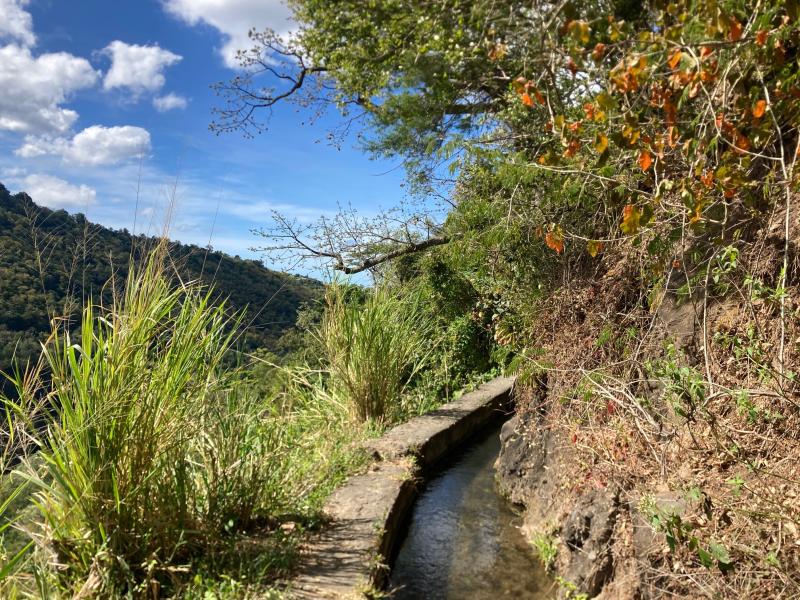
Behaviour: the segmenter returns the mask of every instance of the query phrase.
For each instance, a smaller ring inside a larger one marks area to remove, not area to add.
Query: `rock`
[[[558,570],[566,580],[574,584],[579,591],[593,597],[600,593],[604,585],[612,578],[614,567],[611,549],[613,532],[620,507],[618,489],[594,489],[579,497],[572,511],[564,523],[562,531],[562,542],[559,555]]]

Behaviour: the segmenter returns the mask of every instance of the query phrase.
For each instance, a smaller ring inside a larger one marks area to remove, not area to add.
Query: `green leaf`
[[[696,551],[699,559],[701,563],[704,567],[709,568],[713,567],[715,563],[711,554],[699,546]]]
[[[723,544],[716,542],[712,540],[709,546],[709,550],[712,556],[720,563],[726,565],[731,564],[732,561],[729,553],[727,549]]]

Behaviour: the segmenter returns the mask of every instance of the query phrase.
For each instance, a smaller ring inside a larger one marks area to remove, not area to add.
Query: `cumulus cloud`
[[[77,186],[57,177],[43,174],[30,174],[22,180],[24,191],[38,204],[52,208],[82,208],[94,203],[96,198],[95,190],[85,185]]]
[[[185,97],[172,93],[170,93],[163,96],[157,97],[153,99],[153,104],[157,111],[161,112],[165,112],[176,109],[185,109],[188,103]]]
[[[290,20],[291,12],[282,0],[163,0],[163,5],[168,12],[191,25],[203,23],[213,27],[223,34],[225,41],[220,51],[226,65],[231,68],[237,68],[236,50],[251,48],[252,44],[247,35],[249,30],[254,27],[261,29],[269,27],[282,34],[288,33],[293,25]]]
[[[137,94],[148,92],[155,92],[161,89],[165,83],[163,72],[166,68],[182,60],[182,57],[158,46],[147,46],[130,44],[117,40],[108,45],[104,51],[111,57],[112,63],[103,83],[105,89],[126,88]]]
[[[66,132],[78,118],[77,112],[60,106],[75,92],[94,85],[100,76],[86,60],[67,53],[49,53],[34,57],[28,48],[12,44],[0,48],[0,130],[20,132]]]
[[[14,153],[26,159],[45,155],[60,155],[66,163],[87,166],[93,166],[117,164],[140,156],[149,150],[151,144],[149,132],[143,128],[131,126],[106,127],[96,125],[85,129],[71,139],[48,136],[26,136],[25,143]]]
[[[31,15],[23,9],[29,4],[29,0],[0,0],[0,39],[8,38],[26,46],[33,46],[36,42],[36,38],[33,32],[33,24]]]

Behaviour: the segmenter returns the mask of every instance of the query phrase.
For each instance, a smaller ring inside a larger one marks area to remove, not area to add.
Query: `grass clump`
[[[422,296],[418,293],[400,294],[386,287],[378,287],[367,295],[363,302],[357,302],[350,298],[344,285],[334,284],[328,287],[325,299],[326,307],[320,324],[313,335],[322,352],[330,377],[330,384],[335,394],[346,401],[350,411],[360,421],[374,420],[382,422],[396,418],[401,405],[401,397],[415,377],[427,364],[436,346],[435,324],[431,316],[424,310]]]

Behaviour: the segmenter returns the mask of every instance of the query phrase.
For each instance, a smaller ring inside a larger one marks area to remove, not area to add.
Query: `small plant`
[[[775,304],[780,304],[786,298],[787,290],[783,285],[778,285],[774,287],[768,286],[760,279],[751,275],[747,275],[744,280],[745,287],[749,290],[750,296],[752,300],[762,299]],[[783,267],[778,277],[778,281],[785,281],[785,267]]]
[[[723,571],[729,570],[734,565],[726,547],[722,544],[712,539],[707,545],[702,544],[700,539],[693,534],[694,526],[683,519],[679,512],[665,511],[659,508],[654,498],[650,495],[643,497],[639,508],[649,521],[653,530],[664,534],[670,550],[674,555],[679,544],[693,552],[702,566],[709,568],[717,566]],[[690,490],[690,496],[698,492]]]
[[[557,540],[554,535],[548,535],[543,533],[539,533],[534,536],[531,541],[539,558],[542,562],[546,570],[550,571],[554,565],[558,553]]]
[[[715,263],[711,269],[711,280],[715,289],[719,294],[723,295],[727,294],[731,287],[730,277],[737,269],[739,258],[739,250],[734,246],[727,246],[717,255]]]
[[[707,386],[704,376],[696,368],[679,365],[679,358],[674,346],[670,345],[667,349],[667,354],[666,358],[648,365],[649,370],[657,376],[663,379],[667,390],[667,400],[674,411],[677,415],[689,421],[694,419],[697,412],[704,409],[707,393]]]
[[[576,584],[567,580],[561,576],[556,576],[555,580],[559,586],[564,592],[564,597],[568,600],[588,600],[589,596],[587,593],[579,592]]]

